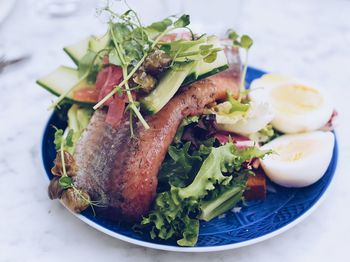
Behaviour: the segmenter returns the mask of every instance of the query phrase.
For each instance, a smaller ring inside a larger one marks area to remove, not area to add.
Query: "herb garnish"
[[[241,94],[239,100],[240,101],[242,97],[242,94],[245,94],[245,79],[247,71],[248,63],[248,54],[250,49],[253,44],[253,41],[248,35],[244,35],[240,36],[234,31],[230,30],[228,34],[229,39],[231,39],[233,43],[234,46],[239,47],[245,49],[245,60],[242,74],[241,79],[240,88]]]
[[[152,90],[157,88],[157,83],[159,83],[167,70],[176,70],[185,66],[192,61],[194,66],[196,62],[203,61],[210,64],[216,60],[218,52],[223,50],[215,44],[217,38],[204,35],[196,36],[189,27],[190,21],[190,16],[186,14],[179,17],[171,16],[159,21],[146,26],[142,24],[136,12],[129,7],[125,1],[124,3],[130,9],[125,12],[120,14],[112,10],[107,1],[107,6],[99,10],[99,13],[105,12],[109,15],[108,29],[105,35],[100,38],[90,38],[88,44],[87,50],[84,56],[79,58],[77,62],[78,66],[77,71],[79,79],[73,86],[65,90],[51,106],[50,108],[59,107],[64,98],[71,95],[73,90],[77,89],[83,85],[92,86],[96,83],[97,74],[108,64],[117,66],[122,69],[122,81],[117,85],[92,108],[95,110],[103,106],[105,102],[117,94],[121,95],[125,93],[128,103],[124,111],[130,111],[130,119],[137,118],[146,129],[150,128],[141,112],[139,104],[133,91],[141,89],[138,93],[142,95],[149,94]],[[152,54],[160,54],[163,53],[163,64],[157,72],[152,71],[147,69],[146,65]],[[181,29],[189,32],[185,39],[175,40],[177,31],[171,36],[172,31]],[[170,34],[169,39],[174,39],[169,42],[163,37]],[[140,78],[144,72],[147,77]],[[147,85],[142,82],[148,80]],[[132,122],[130,126],[132,129]],[[168,59],[167,63],[164,62]]]
[[[110,12],[109,30],[108,31],[112,39],[113,47],[109,56],[114,64],[122,67],[123,75],[123,81],[118,85],[107,95],[93,107],[96,110],[106,102],[110,98],[124,87],[128,98],[129,104],[127,108],[137,117],[145,128],[148,130],[149,126],[141,114],[137,105],[132,96],[130,87],[128,82],[141,66],[149,53],[153,50],[164,35],[177,28],[186,27],[189,23],[189,15],[184,15],[174,21],[169,18],[163,20],[152,24],[148,27],[143,27],[137,15],[133,10],[129,10],[121,15],[117,14],[108,7],[104,7],[104,11]],[[156,36],[152,39],[151,34],[152,32],[156,32]]]
[[[202,45],[198,44],[205,43],[210,38],[202,37],[196,39],[192,31],[187,27],[190,23],[190,16],[185,14],[178,18],[173,16],[169,17],[145,27],[141,23],[135,11],[131,9],[122,14],[116,13],[108,6],[100,10],[107,12],[110,16],[108,33],[111,39],[111,50],[109,54],[110,63],[122,67],[123,75],[123,81],[93,107],[95,110],[102,106],[107,100],[117,93],[126,92],[129,104],[126,110],[130,110],[130,118],[135,115],[145,128],[150,128],[140,112],[139,108],[131,93],[132,90],[129,85],[129,82],[145,61],[148,55],[158,48],[166,52],[172,59],[171,67],[175,67],[179,63],[187,63],[193,61],[203,60],[208,63],[212,62],[217,58],[217,53],[223,49],[212,46],[214,44]],[[191,34],[192,40],[180,40],[169,42],[161,42],[162,38],[172,31],[180,28],[189,30]]]

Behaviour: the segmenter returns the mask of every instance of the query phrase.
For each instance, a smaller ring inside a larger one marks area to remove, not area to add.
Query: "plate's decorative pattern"
[[[334,149],[332,161],[326,173],[321,180],[311,186],[300,189],[292,189],[284,188],[269,182],[267,199],[263,201],[248,202],[239,208],[234,209],[224,215],[209,222],[205,222],[201,223],[200,233],[197,245],[197,247],[211,247],[236,244],[266,235],[278,230],[292,222],[298,218],[316,204],[316,203],[324,193],[332,179],[336,168],[337,158],[337,143]],[[98,225],[103,227],[108,230],[135,240],[139,240],[169,246],[176,246],[176,243],[172,241],[162,241],[152,240],[145,235],[141,235],[134,232],[129,225],[117,224],[94,216],[90,209],[81,214]],[[48,176],[51,177],[50,171],[55,157],[55,151],[53,143],[54,130],[51,126],[53,125],[59,128],[65,128],[65,123],[60,120],[58,116],[54,113],[51,117],[45,130],[43,140],[42,149],[44,165]],[[248,83],[265,73],[253,68],[249,68],[247,78]]]

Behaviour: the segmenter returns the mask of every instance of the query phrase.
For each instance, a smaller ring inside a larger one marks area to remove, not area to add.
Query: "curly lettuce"
[[[210,153],[215,141],[214,137],[205,140],[201,140],[196,137],[195,142],[193,138],[186,142],[183,136],[185,129],[188,131],[190,125],[199,121],[199,117],[190,117],[184,119],[178,130],[172,145],[168,149],[168,153],[164,161],[158,174],[158,182],[159,180],[158,192],[162,192],[169,189],[169,185],[179,187],[184,187],[192,182],[203,162]]]
[[[141,226],[148,228],[151,238],[170,239],[176,239],[179,246],[193,246],[197,243],[199,228],[199,219],[208,221],[232,208],[241,200],[245,187],[245,175],[242,175],[242,163],[256,157],[262,157],[267,153],[254,147],[243,150],[238,150],[233,143],[228,143],[217,148],[212,148],[210,154],[206,157],[191,183],[185,187],[175,186],[171,186],[170,190],[158,194],[155,201],[153,209],[148,216],[142,219]]]
[[[235,176],[229,184],[225,186],[222,186],[214,191],[213,190],[211,194],[200,201],[200,209],[201,211],[198,217],[200,220],[209,221],[233,208],[235,206],[242,200],[243,196],[246,186],[247,176],[244,174],[240,174],[242,175]]]
[[[193,174],[195,170],[198,170],[203,160],[201,154],[195,154],[197,155],[190,154],[189,149],[191,144],[192,143],[188,142],[183,145],[178,147],[174,146],[169,146],[167,158],[165,160],[162,164],[161,168],[158,174],[158,178],[159,184],[158,191],[164,191],[163,188],[168,189],[168,184],[173,186],[182,187],[187,185],[193,178]]]
[[[183,119],[179,127],[178,128],[173,141],[176,145],[177,144],[181,143],[181,138],[182,138],[185,127],[193,123],[198,123],[199,119],[199,117],[197,116],[193,116],[191,117],[187,117]]]

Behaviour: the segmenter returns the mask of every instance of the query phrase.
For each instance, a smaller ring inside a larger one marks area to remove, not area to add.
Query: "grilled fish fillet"
[[[223,72],[195,83],[185,88],[172,98],[163,109],[156,114],[145,118],[151,128],[146,130],[139,124],[134,127],[135,138],[131,138],[129,123],[126,117],[116,130],[105,122],[106,114],[102,109],[95,112],[87,128],[77,143],[75,157],[78,168],[78,173],[75,179],[76,186],[88,192],[92,199],[100,202],[105,207],[97,209],[98,215],[114,220],[136,221],[148,213],[156,193],[157,183],[157,174],[164,159],[168,149],[183,118],[192,115],[198,115],[202,113],[205,106],[218,100],[225,99],[229,89],[237,97],[239,93],[239,86],[240,66],[237,51],[230,49],[227,53],[231,67]]]

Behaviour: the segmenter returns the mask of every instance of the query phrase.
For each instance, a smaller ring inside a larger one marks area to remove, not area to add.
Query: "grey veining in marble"
[[[4,50],[9,54],[28,53],[32,55],[31,60],[19,67],[0,73],[0,261],[107,261],[202,261],[349,261],[348,255],[350,226],[349,192],[350,174],[350,1],[340,0],[304,1],[252,0],[240,1],[239,12],[232,10],[232,14],[237,14],[237,21],[231,21],[229,0],[223,7],[226,15],[216,15],[221,24],[229,23],[238,26],[240,32],[247,32],[254,38],[255,44],[250,54],[250,64],[271,71],[303,78],[328,88],[333,95],[335,104],[340,114],[337,132],[340,145],[340,159],[336,177],[325,201],[309,218],[286,233],[261,243],[241,249],[209,254],[185,254],[157,251],[128,244],[105,235],[86,225],[70,214],[56,201],[49,201],[46,190],[47,182],[42,170],[39,153],[40,143],[43,128],[50,113],[47,108],[53,97],[35,84],[35,79],[53,69],[60,64],[70,64],[69,60],[61,50],[64,45],[72,43],[89,34],[103,32],[103,25],[94,17],[93,0],[85,1],[78,13],[73,16],[51,19],[37,10],[37,0],[18,0],[14,11],[0,27],[0,52]],[[206,1],[201,1],[201,8],[206,8]],[[148,12],[151,5],[146,5],[143,11]]]

